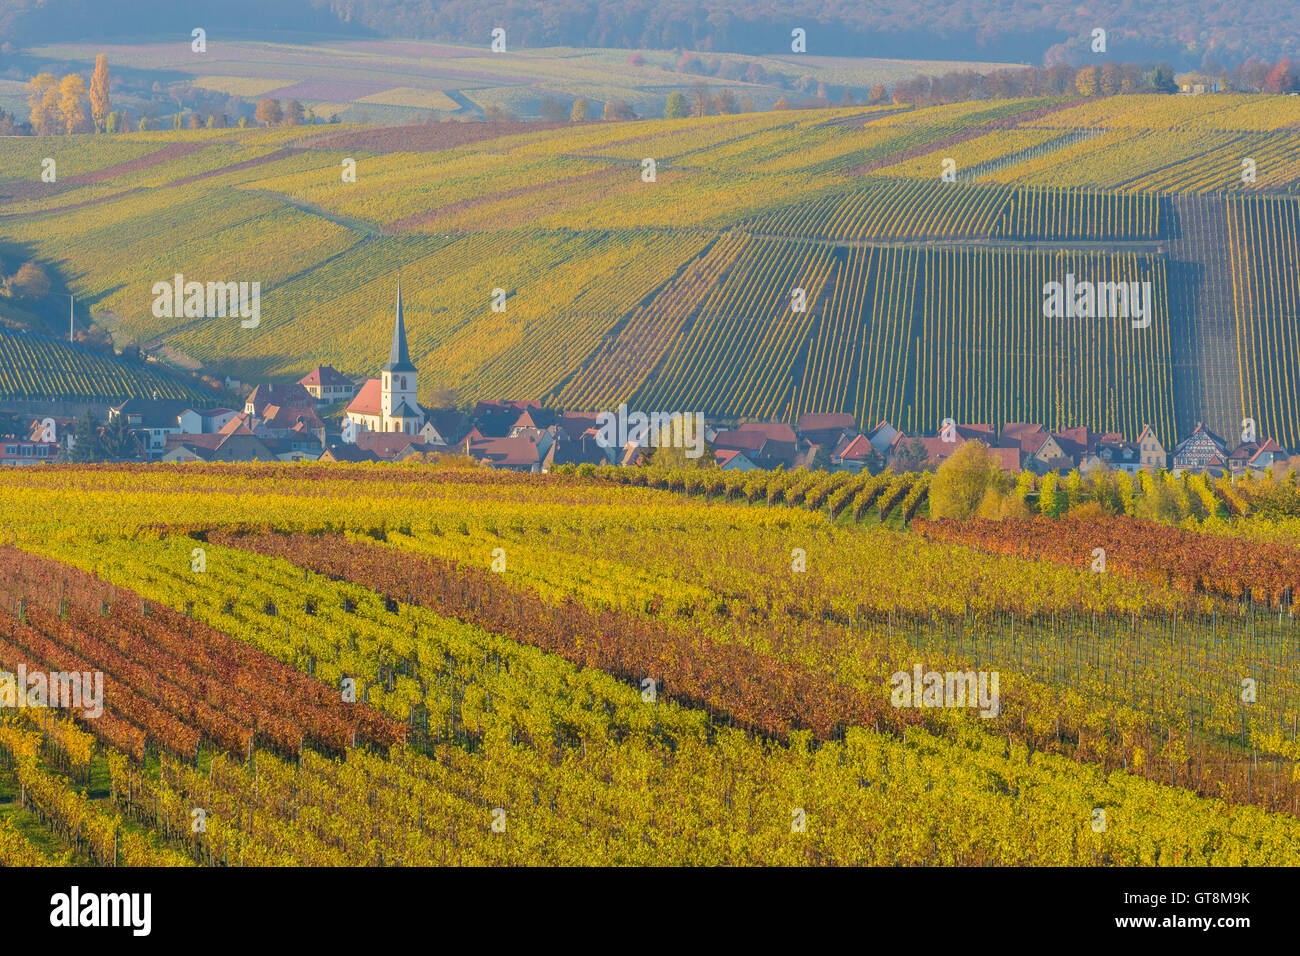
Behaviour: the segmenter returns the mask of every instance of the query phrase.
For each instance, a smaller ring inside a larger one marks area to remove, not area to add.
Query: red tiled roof
[[[761,433],[756,431],[743,432],[735,430],[717,431],[713,443],[714,447],[752,452],[758,451],[768,438]]]
[[[526,437],[505,438],[493,438],[471,443],[469,453],[476,458],[493,465],[512,466],[529,466],[539,464],[538,445]]]
[[[856,418],[851,413],[808,413],[801,416],[797,422],[797,429],[801,432],[834,430],[841,429],[856,429]]]
[[[362,430],[357,432],[355,444],[358,448],[372,452],[382,459],[389,459],[409,446],[414,443],[422,443],[421,436],[398,432],[382,432]]]
[[[860,434],[845,442],[834,452],[834,456],[844,460],[864,460],[875,450],[866,436]]]
[[[367,379],[355,397],[347,407],[346,412],[359,415],[378,416],[382,414],[382,402],[381,383],[380,379]]]
[[[797,438],[794,431],[787,423],[765,423],[753,422],[739,425],[735,431],[746,434],[760,434],[766,439],[776,441],[797,444]]]
[[[317,366],[297,383],[303,386],[318,387],[324,386],[343,387],[353,387],[353,382],[338,372],[331,366]]]

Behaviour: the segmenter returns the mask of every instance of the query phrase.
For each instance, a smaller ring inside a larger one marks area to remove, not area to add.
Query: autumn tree
[[[60,131],[62,124],[60,110],[60,91],[58,79],[51,73],[42,73],[33,77],[28,84],[28,103],[31,110],[30,121],[35,135],[51,135]]]
[[[584,122],[590,119],[590,106],[588,102],[585,98],[578,98],[574,103],[570,115],[571,122]]]
[[[628,103],[622,100],[612,100],[605,103],[604,109],[602,115],[602,119],[608,121],[616,121],[636,119],[636,115]]]
[[[883,83],[877,83],[870,88],[867,100],[868,105],[878,105],[885,102],[887,95],[886,89]]]
[[[284,113],[284,124],[288,126],[294,126],[303,125],[305,121],[305,111],[303,105],[296,99],[291,101],[285,106]]]
[[[270,97],[259,100],[254,113],[254,121],[268,127],[277,125],[282,121],[284,114],[279,100]]]
[[[569,116],[569,108],[563,101],[552,98],[546,98],[541,101],[540,108],[540,115],[544,121],[552,123],[561,123],[567,120]]]
[[[692,115],[699,117],[707,116],[713,101],[705,84],[697,82],[691,86]]]
[[[939,466],[931,482],[929,493],[931,518],[965,519],[974,515],[991,491],[997,496],[1005,496],[1010,484],[1009,479],[985,443],[977,441],[968,441],[961,444],[946,461]]]
[[[1099,85],[1101,93],[1108,96],[1117,94],[1121,92],[1123,81],[1123,73],[1115,63],[1106,63],[1100,68]]]
[[[21,264],[17,272],[6,280],[5,286],[12,295],[38,301],[42,300],[50,292],[51,282],[45,270],[37,263],[29,261]]]
[[[88,108],[86,83],[80,75],[75,73],[63,76],[59,86],[59,111],[65,131],[70,134],[89,131],[93,127]]]
[[[664,114],[665,119],[677,119],[684,118],[688,115],[689,107],[686,98],[682,92],[678,91],[673,91],[667,98]]]
[[[106,56],[102,53],[97,56],[89,90],[91,115],[96,131],[106,131],[107,122],[111,109],[109,90],[110,86],[110,76]]]
[[[1099,72],[1096,67],[1086,67],[1079,70],[1075,80],[1076,89],[1082,96],[1096,96],[1100,89]]]

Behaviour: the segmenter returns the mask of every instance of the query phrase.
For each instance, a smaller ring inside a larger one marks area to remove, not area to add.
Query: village
[[[380,376],[358,383],[330,366],[318,366],[294,383],[263,383],[252,387],[241,407],[196,408],[181,399],[133,398],[109,409],[107,422],[94,425],[101,459],[172,463],[274,461],[397,462],[457,456],[487,468],[545,474],[562,465],[640,466],[656,460],[662,443],[648,429],[627,428],[627,420],[644,414],[547,408],[538,400],[481,400],[469,408],[426,409],[417,402],[418,370],[410,358],[399,290],[388,361],[380,368]],[[1232,442],[1201,425],[1171,449],[1149,424],[1132,442],[1119,433],[1098,433],[1081,426],[1053,433],[1038,423],[966,424],[949,421],[934,435],[910,435],[885,420],[864,431],[851,413],[812,413],[790,422],[705,422],[699,455],[677,453],[669,461],[732,470],[813,469],[875,473],[933,470],[968,441],[983,442],[1007,474],[1095,471],[1205,473],[1215,477],[1262,476],[1288,464],[1289,453],[1271,438]],[[74,451],[89,420],[50,415],[32,419],[22,433],[5,436],[0,447],[0,468],[94,459]],[[677,414],[674,421],[698,416]],[[627,440],[609,441],[609,433]]]

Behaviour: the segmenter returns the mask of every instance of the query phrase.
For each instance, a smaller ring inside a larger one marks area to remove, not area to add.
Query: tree
[[[109,133],[116,133],[122,130],[122,115],[119,111],[114,111],[109,113],[105,119],[104,126],[104,132]]]
[[[148,116],[142,116],[137,126],[137,131],[142,132],[147,130],[150,128]]]
[[[1057,518],[1064,510],[1064,503],[1063,498],[1058,488],[1058,476],[1052,472],[1048,472],[1041,480],[1038,506],[1040,514],[1047,517]]]
[[[602,119],[608,121],[620,121],[636,119],[636,115],[628,103],[622,100],[614,100],[605,102]]]
[[[186,122],[187,128],[191,130],[198,130],[203,127],[203,123],[198,113],[196,112],[191,112]]]
[[[896,452],[889,466],[891,471],[898,473],[903,473],[920,470],[929,457],[924,445],[918,438],[913,438]]]
[[[87,107],[87,86],[79,74],[68,74],[61,79],[59,87],[59,111],[66,132],[70,134],[88,131],[93,128]]]
[[[1165,62],[1160,62],[1155,68],[1151,75],[1150,84],[1157,92],[1168,93],[1173,93],[1178,90],[1172,66]]]
[[[854,105],[854,98],[851,89],[846,87],[841,98],[841,105],[848,107]]]
[[[1096,67],[1086,67],[1079,70],[1075,80],[1076,89],[1082,96],[1096,96],[1100,90],[1099,73]]]
[[[870,88],[867,103],[870,105],[878,105],[884,103],[887,95],[885,86],[881,83],[877,83]]]
[[[76,439],[70,455],[70,460],[74,462],[91,462],[99,460],[102,456],[98,432],[99,424],[88,408],[78,420],[75,427],[75,433]]]
[[[282,121],[284,114],[279,100],[272,98],[262,98],[257,104],[254,114],[254,121],[268,127],[277,125]]]
[[[775,102],[772,108],[775,111],[788,110],[792,107],[787,97],[781,95]]]
[[[52,135],[60,130],[61,124],[59,82],[53,73],[42,73],[33,77],[28,84],[28,103],[31,110],[30,122],[36,135]]]
[[[575,123],[588,121],[590,117],[590,105],[586,99],[580,97],[574,103],[570,115],[570,121]]]
[[[97,56],[89,91],[91,115],[96,130],[105,132],[108,118],[111,112],[111,107],[109,91],[110,85],[110,77],[106,57],[102,52]]]
[[[674,91],[668,96],[665,107],[664,116],[667,119],[677,119],[684,118],[688,115],[689,107],[685,95],[679,91]]]
[[[554,123],[563,123],[569,118],[569,108],[563,101],[551,98],[543,99],[540,105],[540,113],[543,121]]]
[[[288,126],[296,126],[303,125],[305,121],[305,115],[304,106],[297,100],[295,99],[290,101],[285,107],[283,116],[284,124]]]
[[[755,112],[755,106],[753,98],[750,96],[746,96],[741,99],[739,106],[739,111],[742,113],[751,113]]]
[[[737,110],[736,102],[734,94],[729,90],[724,90],[713,98],[713,111],[719,115],[728,115],[735,114]]]
[[[104,429],[98,443],[98,452],[105,458],[109,460],[135,459],[138,455],[138,448],[137,443],[127,428],[123,416],[119,415],[112,419]]]
[[[1008,476],[1002,471],[997,461],[983,442],[967,441],[960,445],[949,458],[940,465],[931,481],[929,493],[931,518],[963,519],[974,515],[990,491],[996,496],[1005,497],[1009,484]]]
[[[23,263],[14,275],[7,280],[6,285],[12,294],[30,299],[34,301],[40,301],[49,293],[51,286],[50,280],[44,269],[37,263],[29,261]]]
[[[1101,67],[1099,83],[1101,93],[1108,96],[1117,94],[1121,92],[1123,81],[1123,76],[1119,67],[1113,63],[1106,63]]]
[[[1269,72],[1263,83],[1262,91],[1267,94],[1281,94],[1291,92],[1295,87],[1295,80],[1291,72],[1291,64],[1289,59],[1284,58],[1278,62],[1274,68]]]
[[[701,117],[708,115],[712,100],[707,85],[701,82],[695,82],[691,87],[692,116]]]

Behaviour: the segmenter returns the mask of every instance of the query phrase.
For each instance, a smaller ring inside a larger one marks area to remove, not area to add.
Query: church
[[[403,317],[401,292],[399,279],[395,321],[388,363],[381,367],[382,378],[367,380],[345,411],[347,419],[361,429],[372,431],[417,434],[424,425],[426,415],[417,402],[417,370],[410,360]]]

